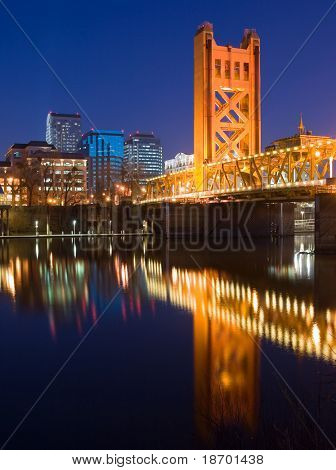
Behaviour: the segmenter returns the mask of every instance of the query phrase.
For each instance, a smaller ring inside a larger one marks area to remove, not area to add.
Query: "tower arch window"
[[[240,80],[240,62],[235,62],[234,65],[234,79],[239,80]]]
[[[230,61],[226,60],[225,63],[225,78],[228,79],[230,78]]]
[[[219,59],[215,59],[215,76],[217,77],[221,77],[221,60]]]
[[[244,80],[249,80],[249,63],[244,63]]]

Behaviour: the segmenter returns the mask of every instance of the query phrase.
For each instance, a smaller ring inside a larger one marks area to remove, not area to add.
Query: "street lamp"
[[[73,233],[75,236],[76,230],[76,222],[77,222],[74,218],[73,223]]]
[[[35,226],[36,236],[38,236],[38,228],[39,224],[38,220],[35,220]]]

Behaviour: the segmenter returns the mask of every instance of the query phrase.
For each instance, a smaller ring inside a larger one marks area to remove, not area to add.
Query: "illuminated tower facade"
[[[211,23],[204,23],[198,30],[194,39],[194,124],[195,186],[197,191],[204,191],[204,163],[232,160],[260,152],[261,148],[260,74],[260,40],[255,30],[246,29],[239,49],[230,45],[218,46],[214,38],[213,29]]]

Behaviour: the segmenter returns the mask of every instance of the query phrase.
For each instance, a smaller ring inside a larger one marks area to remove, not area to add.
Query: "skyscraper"
[[[93,130],[84,134],[81,138],[79,147],[81,152],[88,156],[88,189],[96,194],[104,191],[112,191],[114,182],[121,182],[121,177],[122,165],[124,153],[124,133],[120,130]]]
[[[154,134],[146,134],[137,132],[132,134],[131,134],[125,143],[124,150],[124,156],[126,171],[125,179],[136,179],[140,184],[144,184],[147,178],[163,174],[163,154],[160,139],[155,137]]]
[[[81,118],[79,114],[64,114],[49,112],[47,117],[46,138],[47,142],[55,146],[58,151],[65,152],[78,152],[78,146],[81,136]]]

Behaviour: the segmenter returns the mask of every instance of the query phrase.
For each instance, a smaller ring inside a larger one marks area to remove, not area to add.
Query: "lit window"
[[[225,78],[228,79],[230,78],[230,61],[225,61]]]
[[[239,80],[240,78],[240,62],[235,62],[234,65],[234,79]]]
[[[249,78],[249,63],[244,63],[244,80],[248,80]]]

